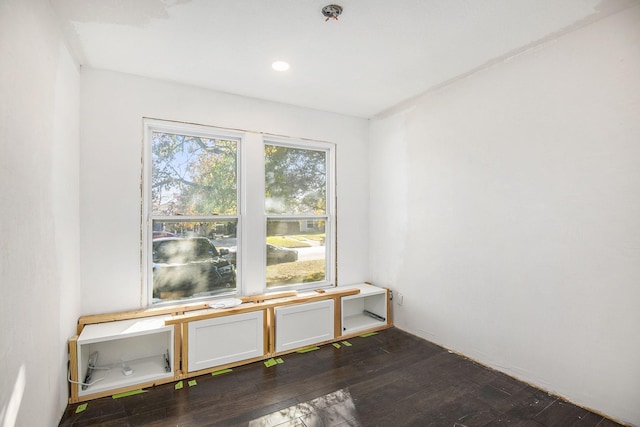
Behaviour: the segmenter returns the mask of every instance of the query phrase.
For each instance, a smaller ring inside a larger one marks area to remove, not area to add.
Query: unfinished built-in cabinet
[[[366,284],[307,292],[302,294],[292,291],[253,296],[241,297],[242,304],[229,308],[212,308],[206,303],[80,317],[78,324],[78,335],[69,341],[70,365],[71,403],[114,394],[199,375],[204,373],[261,360],[307,347],[337,340],[390,326],[388,296],[388,290]]]

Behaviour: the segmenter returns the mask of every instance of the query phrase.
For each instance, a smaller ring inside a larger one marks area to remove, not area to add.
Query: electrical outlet
[[[395,294],[395,298],[397,305],[401,306],[402,304],[403,306],[403,300],[404,296],[400,292],[396,292]]]

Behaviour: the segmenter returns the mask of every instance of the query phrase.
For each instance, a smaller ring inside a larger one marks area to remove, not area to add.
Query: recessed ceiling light
[[[277,71],[285,71],[289,69],[290,68],[290,64],[284,61],[276,61],[272,63],[272,68]]]

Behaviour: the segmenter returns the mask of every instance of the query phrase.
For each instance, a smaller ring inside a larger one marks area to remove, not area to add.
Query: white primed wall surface
[[[75,332],[75,326],[80,310],[79,220],[79,71],[63,40],[48,0],[2,0],[0,8],[0,196],[0,325],[0,426],[48,426],[60,419],[67,402],[67,341]]]
[[[250,174],[263,174],[255,148],[263,143],[259,132],[335,143],[337,147],[337,209],[340,220],[338,227],[338,283],[348,284],[368,280],[368,190],[367,183],[368,173],[366,144],[368,120],[298,108],[113,72],[82,69],[81,169],[82,277],[82,310],[83,314],[135,309],[142,307],[140,243],[142,124],[143,117],[186,122],[248,131],[244,143],[255,149],[247,153],[245,166]],[[262,267],[255,265],[244,269],[243,284],[247,293],[261,293],[265,287],[258,274]],[[262,250],[265,241],[260,239],[264,225],[260,223],[246,224],[245,235],[249,238],[247,250]],[[256,201],[262,188],[250,188],[244,199],[249,210],[264,210]]]
[[[373,281],[403,293],[403,306],[394,305],[396,325],[501,370],[625,422],[640,425],[640,309],[640,99],[640,6],[607,18],[430,93],[371,123],[371,268]],[[389,257],[389,247],[398,255]]]

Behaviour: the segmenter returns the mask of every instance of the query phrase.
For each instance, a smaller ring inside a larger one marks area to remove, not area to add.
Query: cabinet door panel
[[[188,371],[192,372],[264,355],[263,311],[247,313],[191,322],[188,328]]]
[[[276,352],[280,352],[311,345],[334,339],[334,305],[333,300],[318,301],[318,302],[275,308],[276,338]]]

